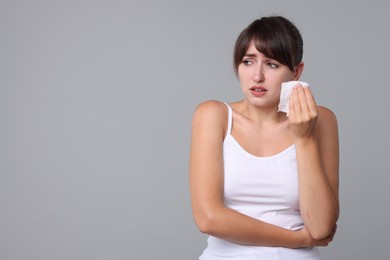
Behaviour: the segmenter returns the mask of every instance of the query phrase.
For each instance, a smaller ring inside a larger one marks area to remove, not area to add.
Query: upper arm
[[[330,110],[324,107],[318,107],[319,116],[318,117],[316,134],[319,146],[321,161],[326,175],[338,205],[339,183],[339,147],[338,126],[336,117],[334,113]]]
[[[224,134],[227,124],[227,109],[225,105],[216,101],[207,101],[198,106],[194,114],[192,124],[191,146],[190,155],[190,187],[193,213],[196,223],[199,225],[203,218],[208,218],[211,211],[219,206],[223,206],[223,146]]]

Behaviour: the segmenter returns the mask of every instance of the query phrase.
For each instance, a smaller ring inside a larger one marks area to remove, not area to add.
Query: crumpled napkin
[[[280,101],[278,107],[278,112],[283,112],[287,113],[287,117],[289,114],[289,102],[290,96],[292,92],[293,87],[295,86],[299,83],[305,88],[306,88],[310,85],[308,83],[300,81],[289,81],[287,82],[283,82],[281,88]]]

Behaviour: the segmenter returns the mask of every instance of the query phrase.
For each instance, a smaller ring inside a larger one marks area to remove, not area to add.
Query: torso
[[[297,230],[302,228],[304,224],[300,214],[297,167],[296,162],[296,152],[288,126],[288,120],[282,120],[278,123],[270,124],[266,127],[261,127],[241,113],[238,107],[234,104],[230,105],[231,110],[223,103],[227,108],[225,138],[223,142],[223,152],[224,184],[223,197],[225,206],[253,218],[291,230]],[[245,260],[254,259],[280,259],[319,260],[318,250],[314,248],[291,249],[280,247],[249,246],[232,243],[216,237],[210,236],[208,240],[208,245],[200,258],[204,260],[229,259]]]
[[[260,124],[255,122],[245,115],[243,109],[243,105],[239,102],[231,104],[233,111],[233,125],[231,134],[243,148],[245,150],[252,155],[260,157],[265,157],[274,155],[284,150],[293,144],[293,138],[290,132],[288,119],[283,112],[281,113],[279,121],[274,123]]]

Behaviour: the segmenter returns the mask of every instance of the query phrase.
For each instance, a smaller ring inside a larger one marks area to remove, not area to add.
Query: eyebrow
[[[253,53],[247,53],[243,56],[246,57],[256,57],[257,55]]]
[[[246,53],[243,57],[243,58],[246,57],[251,58],[255,58],[258,56],[254,53]],[[272,60],[277,61],[276,59],[269,57],[265,55],[263,56],[267,59],[268,59]]]

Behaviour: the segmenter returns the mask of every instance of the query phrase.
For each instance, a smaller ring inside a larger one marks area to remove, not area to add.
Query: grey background
[[[389,144],[388,69],[390,39],[388,30],[390,26],[389,5],[386,1],[178,1],[46,1],[0,0],[0,259],[75,259],[197,259],[206,244],[206,237],[198,232],[192,220],[188,186],[188,160],[191,117],[196,105],[204,100],[213,99],[230,102],[242,98],[231,64],[233,46],[238,33],[254,19],[264,15],[281,14],[294,21],[303,34],[305,45],[304,59],[306,66],[302,79],[311,84],[318,103],[331,108],[339,119],[341,146],[340,196],[342,209],[337,237],[329,247],[321,249],[324,259],[386,259],[390,219],[388,153]]]

